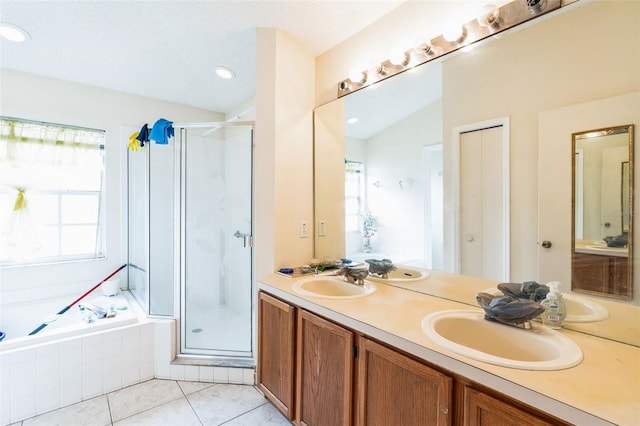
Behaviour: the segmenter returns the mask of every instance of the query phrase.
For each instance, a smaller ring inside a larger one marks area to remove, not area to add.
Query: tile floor
[[[57,425],[74,426],[127,426],[132,425],[157,426],[201,426],[214,425],[237,426],[274,426],[291,424],[255,387],[246,385],[220,384],[154,379],[63,408],[12,424],[26,426],[53,426]]]

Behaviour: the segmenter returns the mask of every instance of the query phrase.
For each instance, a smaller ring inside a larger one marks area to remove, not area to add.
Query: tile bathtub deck
[[[167,426],[173,425],[186,426],[197,426],[220,425],[231,426],[276,425],[292,425],[287,419],[252,386],[244,385],[220,384],[154,379],[25,420],[11,425],[34,426],[52,426],[56,425],[75,426],[126,426],[130,425]]]

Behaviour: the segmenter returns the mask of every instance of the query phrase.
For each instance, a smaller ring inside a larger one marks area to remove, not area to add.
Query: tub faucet
[[[107,315],[107,311],[98,306],[91,304],[88,303],[78,304],[78,308],[82,311],[86,310],[91,312],[96,315],[97,318],[105,318]]]

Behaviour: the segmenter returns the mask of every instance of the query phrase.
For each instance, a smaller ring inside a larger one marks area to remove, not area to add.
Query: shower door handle
[[[237,238],[243,238],[243,247],[251,247],[253,246],[253,242],[252,235],[248,234],[243,234],[238,230],[232,235]]]

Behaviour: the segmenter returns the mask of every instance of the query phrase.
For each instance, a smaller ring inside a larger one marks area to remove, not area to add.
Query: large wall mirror
[[[554,188],[567,202],[567,211],[543,205],[544,196],[539,197],[537,176],[545,171],[545,164],[538,164],[539,114],[601,98],[640,91],[636,71],[640,65],[640,46],[627,41],[640,40],[639,7],[628,2],[576,2],[563,12],[496,39],[492,38],[468,53],[458,53],[441,61],[430,62],[316,108],[315,115],[315,258],[350,258],[356,261],[388,257],[395,263],[427,267],[432,273],[423,286],[398,283],[403,288],[435,295],[435,271],[457,272],[454,245],[463,243],[466,236],[474,242],[481,240],[474,235],[461,235],[456,228],[460,226],[460,181],[452,165],[460,153],[452,152],[457,128],[508,117],[508,184],[507,192],[510,215],[504,217],[502,225],[508,232],[508,280],[512,282],[537,281],[541,273],[540,253],[545,250],[537,230],[541,216],[563,217],[562,235],[557,236],[549,255],[561,270],[572,268],[571,181]],[[610,292],[585,292],[571,285],[571,278],[563,281],[562,292],[605,306],[609,315],[594,322],[566,323],[567,328],[640,346],[640,302],[631,271],[627,276],[627,288],[614,298]],[[605,243],[604,237],[631,234],[633,162],[630,156],[626,166],[623,161],[617,167],[616,210],[630,213],[615,220],[620,231],[613,229],[590,239],[586,231],[590,218],[586,197],[582,206],[583,235],[578,240],[591,239],[590,246]],[[572,133],[604,126],[600,123],[571,129],[552,142],[562,148],[563,172],[570,177]],[[473,165],[479,169],[491,169],[496,156],[480,150]],[[456,291],[443,297],[475,305],[475,293]],[[596,49],[606,55],[595,63],[592,59],[594,32],[607,35]],[[488,285],[501,279],[468,272],[468,276],[484,278]],[[628,272],[635,256],[627,247]],[[611,67],[623,57],[628,66]],[[500,184],[486,186],[488,195]],[[489,235],[500,223],[485,228]],[[581,184],[590,186],[585,175]],[[624,175],[630,185],[621,184]],[[626,136],[628,150],[631,131]],[[633,121],[622,117],[621,123]]]
[[[632,222],[633,194],[633,125],[621,126],[577,132],[572,135],[573,149],[573,226],[572,287],[573,291],[604,295],[630,300],[632,296],[633,242]]]

